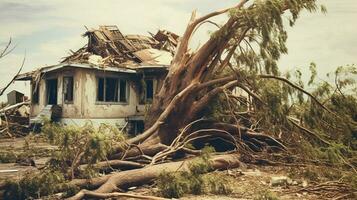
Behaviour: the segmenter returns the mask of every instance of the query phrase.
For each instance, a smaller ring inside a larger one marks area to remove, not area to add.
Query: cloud
[[[26,49],[27,55],[26,70],[46,65],[56,64],[62,57],[67,55],[69,49],[77,50],[86,42],[80,35],[85,31],[85,25],[89,28],[96,28],[100,25],[117,25],[124,34],[147,34],[147,31],[154,32],[158,29],[165,29],[173,31],[179,34],[183,33],[190,17],[192,10],[197,9],[199,15],[231,6],[237,4],[236,0],[219,1],[215,0],[145,0],[58,0],[54,1],[42,0],[0,0],[0,23],[2,27],[0,31],[0,44],[6,41],[11,36],[18,45],[13,54],[0,63],[1,86],[4,80],[10,79],[14,68],[20,63]],[[336,1],[332,0],[323,1],[329,11],[327,15],[304,13],[298,21],[295,27],[288,29],[288,42],[289,54],[282,57],[279,63],[285,71],[301,67],[303,71],[307,72],[308,66],[311,61],[317,62],[319,73],[323,74],[334,69],[338,65],[357,63],[357,36],[357,28],[354,24],[357,17],[357,5],[354,0]],[[191,47],[194,49],[208,39],[207,31],[215,28],[210,25],[204,25],[193,38]],[[222,23],[226,17],[222,16],[215,20]]]
[[[357,5],[354,0],[337,1],[327,0],[323,2],[327,6],[328,12],[326,15],[319,13],[308,13],[304,12],[294,27],[288,29],[288,39],[287,43],[289,51],[288,55],[283,56],[279,63],[284,70],[295,70],[298,66],[304,73],[305,77],[308,76],[308,67],[310,62],[316,62],[318,71],[320,77],[324,77],[326,73],[331,72],[338,66],[357,63],[357,45],[357,40],[356,36],[357,32],[357,27],[353,25],[357,16]]]

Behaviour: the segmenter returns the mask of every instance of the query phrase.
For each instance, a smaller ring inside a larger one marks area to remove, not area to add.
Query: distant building
[[[148,104],[152,103],[155,94],[161,86],[166,75],[178,40],[178,36],[168,31],[160,31],[155,35],[150,36],[132,35],[124,36],[116,26],[102,26],[97,30],[87,31],[84,35],[88,37],[88,44],[63,60],[60,64],[41,68],[35,71],[18,75],[15,80],[31,80],[31,122],[35,123],[49,110],[52,105],[60,106],[62,110],[60,121],[66,124],[83,124],[89,120],[96,124],[103,123],[115,124],[119,126],[128,128],[130,132],[141,132],[144,127],[144,115]]]
[[[23,102],[24,100],[24,94],[15,90],[12,91],[7,94],[7,103],[11,105],[12,105]]]

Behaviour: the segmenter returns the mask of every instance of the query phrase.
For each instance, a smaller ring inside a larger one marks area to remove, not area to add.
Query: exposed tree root
[[[247,143],[251,143],[257,146],[258,150],[265,146],[274,146],[281,149],[282,150],[287,150],[287,147],[279,141],[273,137],[270,136],[266,134],[260,133],[255,132],[247,128],[240,126],[230,124],[226,123],[218,123],[213,121],[207,120],[202,122],[202,123],[204,123],[199,126],[203,126],[207,128],[213,128],[221,130],[228,132],[236,137],[240,137],[239,139]]]
[[[131,148],[129,146],[129,149],[123,152],[121,148],[117,148],[117,152],[109,156],[109,159],[123,159],[133,157],[135,157],[139,155],[153,156],[159,152],[167,148],[167,146],[163,144],[159,143],[152,145],[140,144],[142,145],[137,145]]]

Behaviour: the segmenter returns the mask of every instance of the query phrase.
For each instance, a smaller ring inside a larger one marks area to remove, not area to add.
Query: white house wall
[[[80,73],[81,77],[82,83],[80,91],[81,101],[81,118],[124,118],[130,116],[142,114],[136,111],[136,107],[138,104],[138,100],[137,95],[132,86],[132,82],[128,81],[129,87],[129,96],[128,103],[120,103],[96,102],[97,86],[97,82],[96,77],[100,74],[95,71],[88,71],[88,69],[86,73]],[[105,73],[109,76],[114,74],[107,73]],[[125,76],[123,73],[122,77],[125,78]]]
[[[31,109],[31,117],[37,116],[46,105],[46,79],[57,77],[58,84],[57,97],[57,104],[61,106],[63,111],[62,115],[64,119],[73,119],[81,121],[88,119],[113,119],[130,117],[131,116],[144,115],[145,105],[139,105],[139,97],[133,87],[134,82],[128,80],[129,90],[129,96],[128,103],[120,103],[96,102],[97,92],[97,76],[104,73],[96,70],[73,68],[65,71],[54,72],[46,74],[39,84],[39,104],[32,104]],[[63,76],[73,76],[74,83],[73,96],[73,103],[64,103],[63,98]],[[128,74],[122,74],[107,72],[105,72],[106,75],[121,76],[125,77]],[[154,80],[155,85],[158,84]]]

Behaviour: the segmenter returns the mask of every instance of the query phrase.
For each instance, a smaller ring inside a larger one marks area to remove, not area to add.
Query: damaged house
[[[136,133],[143,131],[145,113],[154,99],[155,94],[161,86],[173,56],[179,38],[176,34],[162,30],[150,36],[134,35],[123,35],[116,26],[101,26],[97,30],[89,30],[84,34],[88,39],[88,44],[64,59],[60,64],[44,67],[34,71],[18,75],[16,81],[31,81],[31,100],[30,123],[39,123],[45,115],[53,117],[55,110],[57,119],[65,124],[73,124],[82,125],[89,120],[95,124],[105,123],[114,124],[120,127],[126,127],[129,132]]]

